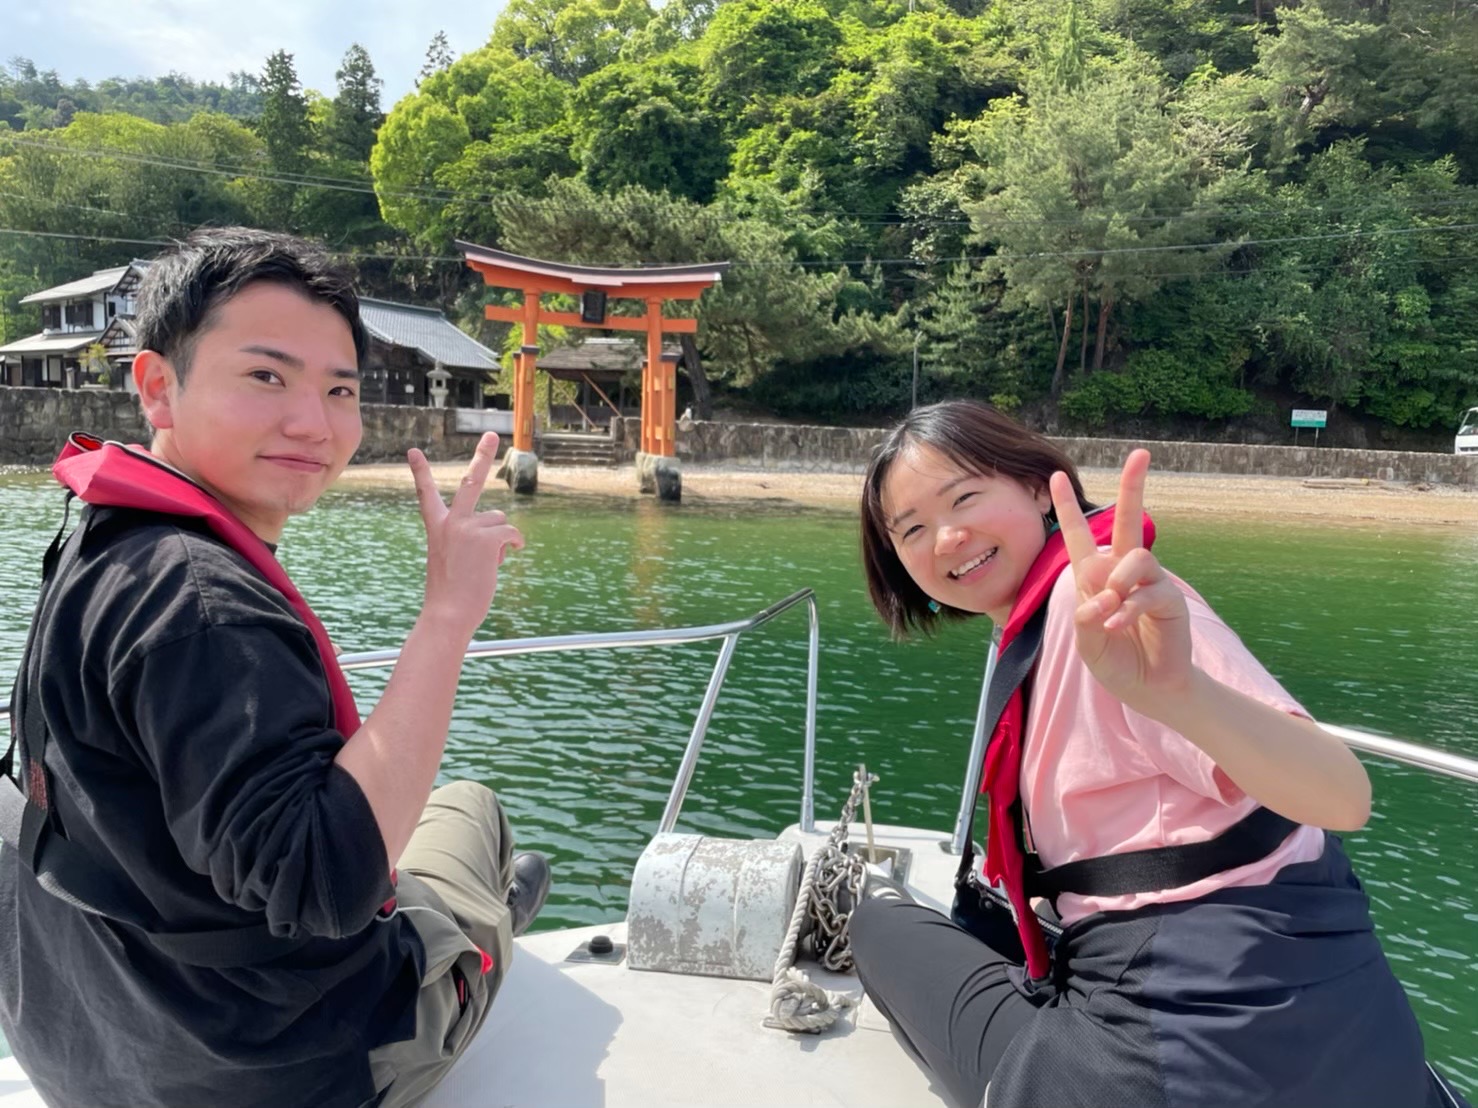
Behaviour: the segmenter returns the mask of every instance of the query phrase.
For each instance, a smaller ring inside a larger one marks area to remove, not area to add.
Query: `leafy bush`
[[[1087,379],[1082,385],[1062,396],[1061,411],[1066,418],[1090,426],[1099,426],[1115,415],[1193,416],[1210,419],[1225,419],[1246,414],[1252,408],[1253,394],[1233,384],[1230,366],[1206,357],[1157,349],[1139,351],[1130,356],[1122,373],[1099,373]]]

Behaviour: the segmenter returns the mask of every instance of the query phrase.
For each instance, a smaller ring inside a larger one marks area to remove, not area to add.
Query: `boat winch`
[[[639,858],[634,870],[627,917],[628,965],[634,969],[770,981],[778,952],[785,938],[805,866],[800,844],[775,840],[748,841],[668,832],[656,835]]]

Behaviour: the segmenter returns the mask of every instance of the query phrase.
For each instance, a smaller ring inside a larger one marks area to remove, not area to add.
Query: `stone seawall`
[[[1118,468],[1129,451],[1139,445],[1151,450],[1156,468],[1172,472],[1309,478],[1367,479],[1452,485],[1478,489],[1478,456],[1340,448],[1324,448],[1216,443],[1133,441],[1084,438],[1060,438],[1056,441],[1080,467]]]
[[[73,391],[43,388],[0,387],[0,465],[50,465],[72,431],[86,431],[106,440],[129,442],[148,442],[148,426],[134,396],[118,391],[88,390]]]
[[[85,430],[104,439],[128,442],[147,442],[151,433],[135,397],[118,391],[0,387],[0,465],[50,465],[71,431]],[[470,459],[480,435],[456,432],[454,410],[377,405],[362,406],[364,434],[355,462],[401,462],[410,446],[420,447],[433,462]]]
[[[1478,487],[1478,456],[1329,448],[1178,442],[1149,442],[1088,438],[1061,438],[1056,440],[1080,466],[1118,468],[1129,449],[1141,444],[1152,450],[1157,468],[1176,472],[1295,477],[1360,478]],[[701,422],[678,425],[677,456],[686,465],[797,472],[859,472],[885,434],[883,429]],[[147,441],[149,430],[134,398],[114,391],[0,387],[0,465],[48,465],[72,430],[87,430],[104,438],[135,442]],[[364,437],[355,462],[400,462],[411,445],[421,448],[433,462],[469,459],[479,435],[457,431],[455,410],[367,405],[363,406]],[[620,462],[632,462],[639,445],[639,422],[631,418],[613,421],[612,432]]]
[[[1454,485],[1478,489],[1478,456],[1299,446],[1282,446],[1060,437],[1055,440],[1080,467],[1118,468],[1130,450],[1141,445],[1151,450],[1156,468],[1175,472],[1292,477],[1355,478]],[[686,464],[801,472],[859,472],[887,432],[881,429],[697,422],[678,425],[676,442],[678,458]],[[627,462],[633,456],[639,441],[639,424],[627,418],[613,432]]]

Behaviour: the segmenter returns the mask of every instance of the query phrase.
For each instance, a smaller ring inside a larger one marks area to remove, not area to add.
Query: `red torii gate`
[[[676,363],[662,358],[662,333],[697,333],[697,319],[664,318],[662,312],[665,300],[696,300],[705,290],[721,280],[730,263],[656,266],[638,268],[581,266],[535,259],[460,241],[456,244],[468,263],[490,286],[520,290],[524,294],[522,307],[487,306],[487,319],[522,325],[522,343],[515,368],[513,449],[532,453],[534,446],[534,387],[539,324],[647,332],[647,358],[643,369],[640,449],[645,454],[675,458]],[[540,304],[542,294],[571,294],[581,299],[581,312],[547,311]],[[607,298],[644,300],[645,313],[638,316],[607,315]]]

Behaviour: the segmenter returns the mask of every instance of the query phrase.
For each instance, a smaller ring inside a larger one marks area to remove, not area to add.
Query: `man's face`
[[[247,286],[215,310],[206,328],[198,333],[183,387],[170,362],[152,351],[139,354],[133,369],[146,412],[155,428],[154,453],[211,491],[264,541],[276,543],[289,515],[305,512],[344,469],[358,446],[362,435],[356,350],[349,324],[330,306],[282,285],[262,281]]]

